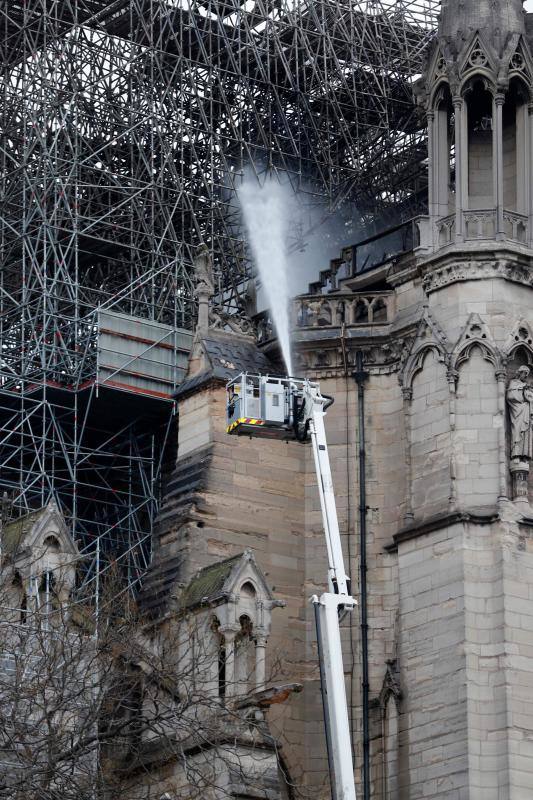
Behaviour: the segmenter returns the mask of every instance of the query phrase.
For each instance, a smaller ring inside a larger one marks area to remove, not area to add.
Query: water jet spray
[[[293,375],[290,341],[290,324],[289,305],[290,301],[286,244],[290,212],[290,201],[286,189],[273,178],[268,178],[264,185],[260,186],[252,175],[247,175],[238,193],[241,207],[255,264],[267,297],[269,307],[288,375]]]

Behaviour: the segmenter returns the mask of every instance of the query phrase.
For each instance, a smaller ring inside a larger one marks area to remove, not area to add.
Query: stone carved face
[[[530,374],[530,370],[529,368],[525,366],[520,366],[517,371],[517,375],[521,380],[525,382],[529,376]]]

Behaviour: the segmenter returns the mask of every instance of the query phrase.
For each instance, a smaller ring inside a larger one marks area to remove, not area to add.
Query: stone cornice
[[[494,260],[483,257],[482,259],[454,260],[437,268],[433,265],[431,270],[423,271],[423,285],[427,294],[454,283],[468,281],[498,278],[529,287],[533,287],[533,270],[530,259],[521,260],[510,258],[495,258]]]
[[[499,519],[499,512],[494,508],[486,508],[488,509],[470,510],[460,510],[452,512],[440,514],[419,522],[414,522],[397,532],[393,537],[393,541],[384,548],[388,552],[396,552],[400,544],[426,535],[434,531],[449,527],[458,523],[469,523],[479,525],[486,525],[491,524]]]
[[[429,256],[412,256],[408,259],[402,259],[389,270],[386,281],[394,288],[413,280],[422,280],[425,291],[430,293],[450,284],[471,280],[480,280],[490,278],[498,278],[533,287],[533,252],[527,248],[516,245],[507,245],[503,247],[495,242],[483,242],[475,246],[447,247]]]

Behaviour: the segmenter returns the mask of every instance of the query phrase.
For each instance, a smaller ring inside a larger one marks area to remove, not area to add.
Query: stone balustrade
[[[293,327],[298,328],[330,327],[353,326],[385,325],[391,322],[393,315],[393,305],[394,299],[392,293],[386,292],[374,292],[372,293],[338,293],[327,295],[310,295],[295,299],[293,306]]]
[[[481,209],[477,210],[463,211],[463,223],[464,237],[465,241],[471,241],[483,239],[495,239],[496,235],[496,209]]]
[[[437,220],[435,224],[436,226],[436,247],[441,248],[447,246],[455,241],[455,214],[452,214]]]
[[[294,299],[291,311],[291,328],[296,329],[339,327],[343,324],[347,327],[381,326],[390,323],[394,316],[394,297],[392,292],[383,292],[361,293],[346,292],[326,295],[308,295]],[[276,335],[269,312],[265,311],[255,317],[255,326],[258,342],[264,344],[275,339]]]
[[[480,209],[463,211],[463,233],[465,242],[487,241],[496,239],[497,227],[497,213],[495,208],[490,209]],[[506,210],[503,213],[503,231],[505,240],[527,245],[529,236],[528,216],[512,211]],[[451,214],[436,221],[435,225],[436,243],[436,248],[439,249],[455,242],[456,224],[455,214]]]
[[[528,217],[525,215],[510,211],[505,210],[503,215],[504,221],[504,227],[506,238],[519,243],[524,244],[528,244],[528,236],[529,232],[528,227]]]

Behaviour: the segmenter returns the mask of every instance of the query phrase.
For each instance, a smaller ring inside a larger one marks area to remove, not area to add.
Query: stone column
[[[225,693],[226,699],[230,699],[237,694],[237,679],[235,657],[235,640],[239,629],[229,627],[220,630],[224,636],[225,650]]]
[[[434,155],[435,149],[434,143],[435,135],[435,115],[433,111],[427,111],[428,129],[428,207],[429,215],[433,225],[433,219],[436,215],[436,201],[435,192],[436,182],[435,178],[436,168]]]
[[[32,574],[30,574],[24,584],[27,607],[26,605],[28,613],[35,613],[39,610],[38,601],[38,596],[39,576]]]
[[[456,388],[458,376],[456,370],[448,369],[447,374],[447,378],[449,393],[449,408],[450,430],[450,482],[449,505],[450,511],[455,511],[457,504],[456,453]]]
[[[204,283],[201,288],[199,286],[195,293],[197,298],[198,304],[197,332],[198,331],[205,334],[209,327],[209,304],[211,295],[210,291],[205,289]]]
[[[503,368],[496,372],[498,399],[498,411],[499,423],[498,436],[499,458],[499,500],[503,500],[507,499],[507,467],[506,444],[506,427],[505,423],[506,419],[506,373]]]
[[[403,387],[403,409],[404,431],[404,440],[405,478],[406,482],[405,493],[405,501],[404,524],[407,526],[413,522],[414,516],[412,505],[412,469],[411,446],[411,410],[412,388]]]
[[[528,166],[528,162],[529,116],[525,104],[519,104],[516,109],[516,169],[517,173],[516,180],[516,209],[518,213],[528,215],[529,211]]]
[[[494,193],[496,208],[496,240],[503,240],[505,237],[504,218],[504,197],[503,192],[504,188],[503,175],[503,106],[506,98],[501,93],[494,96],[493,107],[493,161],[494,183]]]
[[[527,108],[528,112],[528,136],[526,164],[526,178],[527,192],[528,214],[528,236],[527,240],[530,247],[533,247],[533,158],[533,103],[529,103]]]
[[[255,648],[255,661],[256,683],[256,690],[259,691],[265,688],[266,670],[266,652],[267,638],[265,634],[256,635]]]
[[[464,101],[460,96],[455,96],[453,99],[455,122],[455,238],[457,242],[462,242],[464,238],[463,231],[463,211],[466,201],[464,194],[465,185],[464,181],[468,179],[467,158],[468,154],[464,134],[463,118],[466,117]]]
[[[469,140],[468,135],[469,113],[468,104],[463,100],[461,111],[460,131],[461,131],[460,143],[461,149],[460,157],[461,185],[461,204],[463,212],[469,208]],[[463,238],[465,238],[465,225],[463,216],[462,229]]]
[[[202,244],[197,248],[194,259],[194,265],[196,281],[195,295],[198,303],[197,333],[205,334],[209,327],[209,307],[210,301],[214,294],[213,273],[210,253],[206,245]]]
[[[434,212],[437,218],[448,216],[449,208],[450,151],[448,129],[448,113],[446,108],[439,105],[434,115],[432,156],[434,167],[434,181],[433,190]]]

